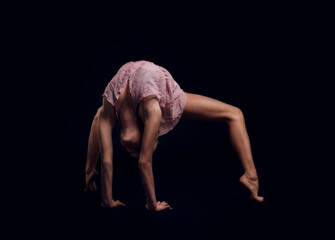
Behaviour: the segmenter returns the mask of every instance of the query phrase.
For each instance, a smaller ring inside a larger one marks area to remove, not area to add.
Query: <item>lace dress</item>
[[[174,128],[180,120],[186,103],[186,94],[184,92],[166,69],[151,62],[142,60],[134,62],[132,61],[125,64],[120,68],[116,74],[107,85],[103,94],[111,104],[115,107],[122,89],[129,80],[129,88],[136,111],[138,105],[143,98],[147,96],[154,95],[157,97],[162,112],[162,116],[158,135],[160,136],[165,134]]]

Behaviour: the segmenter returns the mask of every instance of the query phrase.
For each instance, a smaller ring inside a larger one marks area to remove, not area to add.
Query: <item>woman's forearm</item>
[[[142,182],[145,192],[147,203],[149,206],[150,207],[155,207],[157,203],[156,202],[155,187],[154,183],[154,179],[151,162],[145,162],[139,161],[139,166],[140,174]]]
[[[105,162],[102,158],[101,167],[101,195],[103,204],[107,206],[111,205],[113,201],[112,189],[113,171],[112,161],[110,160],[105,160]]]
[[[113,168],[113,152],[112,131],[112,127],[111,121],[107,114],[105,110],[102,110],[100,114],[98,133],[99,133],[99,141],[101,157],[101,191],[102,203],[106,206],[112,205],[113,201],[112,190]]]
[[[156,209],[157,205],[155,191],[154,178],[152,168],[152,161],[153,153],[157,139],[161,120],[162,112],[160,108],[159,103],[157,98],[152,98],[143,100],[139,113],[142,112],[142,116],[144,127],[140,155],[138,163],[142,182],[146,195],[147,205],[149,209]]]

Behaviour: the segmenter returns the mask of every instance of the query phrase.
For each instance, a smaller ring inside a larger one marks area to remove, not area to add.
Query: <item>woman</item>
[[[265,199],[258,195],[259,184],[256,169],[254,165],[249,139],[244,120],[243,114],[239,108],[204,96],[184,92],[174,80],[168,71],[162,67],[148,61],[127,62],[122,66],[106,87],[103,96],[102,106],[98,110],[93,121],[89,137],[86,167],[86,191],[97,189],[93,178],[98,174],[95,168],[99,154],[101,154],[101,185],[102,207],[109,207],[126,206],[122,202],[113,199],[112,190],[113,166],[113,154],[112,131],[117,122],[121,125],[120,136],[121,143],[132,156],[139,157],[138,164],[147,202],[146,209],[154,211],[160,211],[172,207],[165,201],[161,202],[156,200],[153,174],[152,169],[152,156],[157,144],[158,137],[173,129],[182,117],[197,120],[226,122],[229,127],[229,133],[232,144],[237,152],[243,167],[244,173],[239,180],[250,190],[252,199],[261,202]]]

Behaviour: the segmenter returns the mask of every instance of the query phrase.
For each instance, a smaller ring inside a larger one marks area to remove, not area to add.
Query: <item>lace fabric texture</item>
[[[165,68],[148,61],[141,60],[134,62],[132,61],[125,64],[120,68],[116,74],[107,85],[103,94],[111,104],[115,107],[122,89],[129,80],[129,88],[134,104],[134,108],[137,109],[137,106],[142,99],[147,96],[154,95],[157,97],[162,112],[162,116],[158,136],[164,135],[175,127],[181,118],[186,102],[186,95],[179,85]]]

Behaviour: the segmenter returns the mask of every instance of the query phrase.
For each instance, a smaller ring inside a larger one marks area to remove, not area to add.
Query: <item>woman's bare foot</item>
[[[258,180],[257,176],[255,177],[251,177],[246,174],[245,174],[240,177],[240,182],[250,190],[251,194],[251,199],[259,202],[263,202],[264,201],[264,197],[262,197],[258,196],[259,183]]]
[[[97,169],[93,169],[91,172],[87,173],[86,173],[85,177],[86,187],[84,190],[85,192],[88,191],[96,191],[97,189],[97,187],[95,181],[95,177],[98,176],[99,173],[95,170]]]

